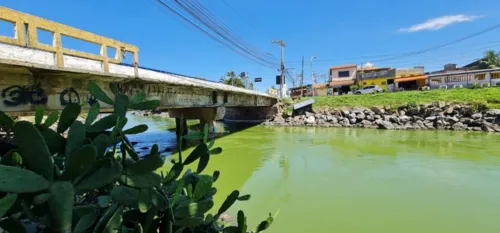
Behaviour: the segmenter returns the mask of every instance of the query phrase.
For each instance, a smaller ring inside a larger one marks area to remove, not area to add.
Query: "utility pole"
[[[303,95],[303,87],[304,71],[304,55],[302,58],[302,69],[301,74],[300,89],[300,97],[299,97],[300,99]]]
[[[316,78],[314,73],[313,60],[316,59],[316,56],[312,56],[310,59],[311,69],[311,78],[313,82],[313,84],[316,84],[317,82]]]
[[[281,49],[281,73],[280,90],[280,98],[283,98],[283,93],[284,75],[285,71],[284,54],[284,47],[286,47],[286,45],[283,40],[274,40],[273,39],[272,44],[276,44],[280,45]]]

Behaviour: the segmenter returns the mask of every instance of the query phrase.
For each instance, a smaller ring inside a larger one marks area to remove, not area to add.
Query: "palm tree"
[[[494,50],[489,50],[485,52],[484,57],[481,61],[481,64],[485,66],[487,67],[485,68],[499,68],[500,66],[500,52],[496,53],[495,52]]]
[[[230,71],[226,73],[226,75],[220,78],[220,82],[225,84],[240,87],[245,88],[245,85],[242,79],[236,75],[234,71]]]

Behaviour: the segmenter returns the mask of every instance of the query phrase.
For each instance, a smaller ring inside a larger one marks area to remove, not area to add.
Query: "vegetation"
[[[254,88],[254,84],[253,81],[250,81],[247,87],[244,80],[247,79],[251,79],[248,77],[243,77],[243,78],[236,75],[234,71],[230,71],[226,73],[226,75],[220,78],[220,82],[225,84],[235,86],[244,88],[253,89]]]
[[[328,96],[324,96],[312,97],[315,99],[314,108],[321,108],[328,107],[332,108],[351,107],[369,107],[378,106],[397,107],[406,104],[425,104],[437,101],[442,101],[456,103],[465,103],[481,105],[491,108],[500,108],[500,88],[491,87],[493,88],[467,89],[457,89],[420,91],[410,91],[387,93],[356,95]]]
[[[493,50],[489,50],[485,52],[484,58],[480,61],[482,66],[482,68],[500,68],[500,52],[496,52]]]
[[[219,216],[226,211],[237,201],[249,200],[250,195],[242,195],[236,190],[231,193],[217,211],[210,211],[214,205],[213,197],[218,191],[213,185],[220,175],[217,171],[210,175],[201,174],[207,165],[212,155],[221,153],[223,149],[214,147],[214,140],[208,141],[207,135],[208,127],[202,133],[188,135],[190,139],[203,140],[185,159],[179,149],[178,158],[169,171],[158,173],[154,172],[165,164],[164,159],[159,154],[157,145],[152,146],[148,155],[140,159],[126,135],[137,134],[147,131],[148,126],[138,125],[128,129],[124,129],[127,119],[125,115],[128,108],[139,110],[146,110],[156,108],[160,101],[144,101],[145,93],[140,93],[131,99],[120,93],[115,85],[110,86],[115,96],[114,100],[107,96],[94,82],[89,82],[89,92],[101,101],[114,106],[114,113],[95,122],[100,109],[99,103],[92,106],[84,123],[76,120],[82,109],[77,103],[66,106],[60,114],[52,112],[43,120],[45,113],[42,107],[37,108],[34,124],[27,121],[15,121],[0,111],[0,124],[11,130],[18,149],[11,150],[0,159],[0,227],[9,232],[34,232],[33,226],[37,227],[37,232],[73,233],[150,232],[171,233],[198,232],[202,233],[223,232],[247,232],[246,217],[242,211],[238,211],[237,226],[226,226],[219,220]],[[265,231],[273,221],[273,217],[269,217],[258,225],[256,232]],[[197,161],[198,165],[196,171],[189,170],[184,171],[184,167]],[[56,131],[50,128],[57,122]],[[67,139],[62,135],[68,130]],[[182,140],[178,140],[181,148]]]

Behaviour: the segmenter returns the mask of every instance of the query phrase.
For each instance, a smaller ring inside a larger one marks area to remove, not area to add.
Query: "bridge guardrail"
[[[133,53],[133,60],[136,77],[138,73],[138,47],[85,31],[69,26],[20,12],[4,7],[0,6],[0,20],[12,23],[14,26],[15,37],[9,37],[0,35],[0,42],[8,44],[31,48],[55,53],[56,61],[56,65],[62,69],[64,66],[64,55],[68,55],[78,57],[85,58],[102,62],[104,71],[109,73],[109,63],[120,64],[124,55],[128,52]],[[79,51],[62,47],[61,35],[96,44],[100,46],[100,55]],[[38,42],[37,29],[41,29],[53,33],[53,42],[52,46]],[[116,49],[116,54],[114,58],[108,57],[107,52],[108,47]]]

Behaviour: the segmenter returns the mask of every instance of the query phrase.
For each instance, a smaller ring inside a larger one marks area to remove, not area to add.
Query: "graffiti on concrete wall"
[[[73,88],[67,88],[63,90],[60,95],[60,102],[63,107],[72,103],[80,104],[80,97],[77,91]]]
[[[87,97],[86,101],[89,106],[92,106],[98,102],[97,98],[93,95],[92,94],[88,94]]]
[[[40,88],[39,84],[34,84],[36,85],[28,86],[15,85],[4,89],[1,96],[4,100],[3,103],[7,106],[17,106],[26,104],[45,105],[47,102],[47,96],[44,90]]]

